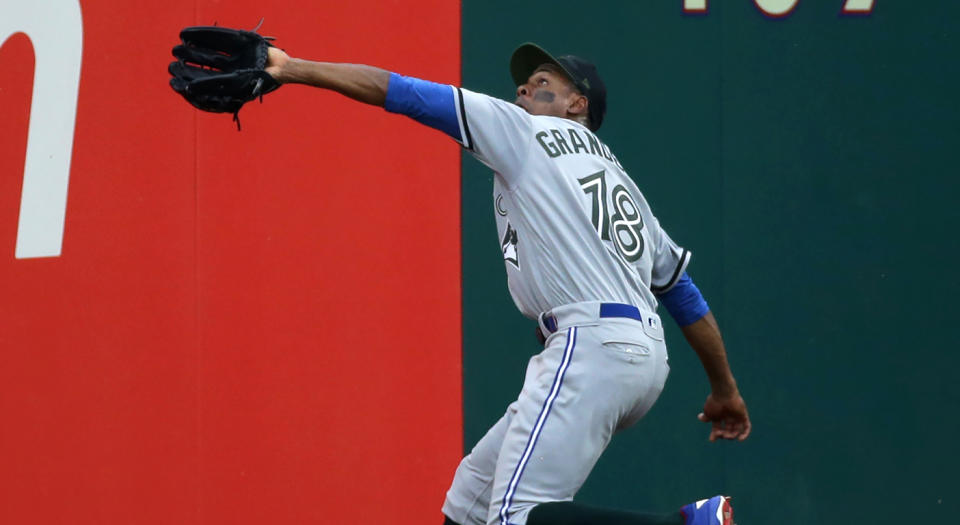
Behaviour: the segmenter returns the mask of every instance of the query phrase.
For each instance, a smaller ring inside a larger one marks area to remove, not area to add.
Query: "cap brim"
[[[519,86],[526,83],[535,70],[544,64],[553,64],[565,73],[567,77],[573,80],[574,76],[560,63],[549,53],[537,45],[529,42],[521,45],[513,52],[510,62],[510,71],[515,85]]]

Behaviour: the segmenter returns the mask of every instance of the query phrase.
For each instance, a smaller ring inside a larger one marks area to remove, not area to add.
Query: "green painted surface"
[[[610,90],[608,115],[600,134],[627,168],[674,239],[695,252],[690,270],[721,323],[732,363],[754,420],[755,434],[744,444],[708,444],[706,427],[694,419],[709,389],[701,367],[676,327],[667,322],[672,372],[663,395],[646,419],[614,440],[578,497],[585,502],[634,509],[671,510],[688,501],[720,492],[734,494],[738,524],[954,523],[960,497],[956,374],[960,363],[952,329],[960,283],[954,263],[960,253],[956,239],[957,153],[960,148],[960,30],[960,4],[879,1],[871,17],[838,17],[843,1],[802,2],[788,18],[766,19],[749,0],[712,1],[707,16],[684,16],[681,1],[580,3],[561,0],[550,4],[470,0],[463,2],[464,86],[496,96],[513,97],[507,62],[514,46],[532,40],[559,54],[575,53],[595,60]],[[494,226],[490,171],[467,155],[463,160],[465,446],[468,450],[519,392],[527,359],[538,350],[531,323],[516,312],[508,294]]]

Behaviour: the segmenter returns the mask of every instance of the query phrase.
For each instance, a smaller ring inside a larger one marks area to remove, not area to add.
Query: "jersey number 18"
[[[614,186],[612,193],[612,202],[614,209],[614,213],[608,214],[606,209],[607,197],[607,187],[605,177],[605,171],[600,171],[578,180],[584,193],[592,197],[592,223],[603,241],[611,241],[611,228],[613,232],[612,239],[619,253],[629,262],[634,262],[641,258],[644,247],[644,243],[641,233],[644,224],[638,208],[627,189],[622,185]]]

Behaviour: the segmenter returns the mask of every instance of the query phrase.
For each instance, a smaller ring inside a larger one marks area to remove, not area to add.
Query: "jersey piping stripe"
[[[689,261],[690,253],[687,249],[683,249],[679,263],[676,268],[674,273],[666,285],[662,286],[651,286],[651,291],[656,294],[664,293],[674,286],[681,276]]]
[[[509,510],[518,484],[540,435],[541,431],[552,408],[552,404],[558,395],[563,382],[565,373],[571,361],[577,338],[577,327],[570,327],[567,332],[567,343],[561,363],[556,375],[550,392],[544,402],[536,423],[533,428],[524,451],[507,488],[500,511],[501,525],[509,525]]]
[[[459,107],[457,112],[458,118],[458,122],[460,126],[462,141],[464,147],[471,151],[474,149],[473,144],[472,136],[470,132],[468,123],[466,118],[464,100],[462,92],[459,88],[454,87],[457,94],[457,99]]]

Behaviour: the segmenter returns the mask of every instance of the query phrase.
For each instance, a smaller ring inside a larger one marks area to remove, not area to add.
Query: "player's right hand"
[[[698,416],[699,421],[712,423],[709,439],[712,443],[718,439],[726,439],[743,441],[748,437],[751,431],[751,424],[745,403],[739,393],[735,393],[728,396],[715,396],[712,392],[707,398],[703,410]]]
[[[289,62],[290,58],[288,54],[279,48],[271,47],[268,50],[267,64],[264,70],[276,80],[281,83],[285,81],[282,74],[283,67]]]

